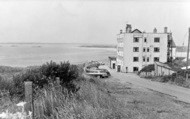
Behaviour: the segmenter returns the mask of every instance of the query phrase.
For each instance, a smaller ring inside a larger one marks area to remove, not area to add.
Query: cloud
[[[182,40],[181,39],[187,31],[188,26],[190,26],[190,17],[189,13],[190,9],[190,3],[185,0],[181,2],[169,0],[163,1],[158,0],[150,1],[152,0],[144,1],[133,0],[121,1],[123,0],[115,1],[106,1],[108,0],[100,1],[63,1],[59,0],[49,1],[42,0],[36,1],[20,1],[0,1],[0,36],[1,42],[75,42],[84,43],[82,42],[91,43],[116,43],[116,35],[120,29],[124,29],[127,20],[131,24],[133,28],[137,28],[143,31],[151,32],[155,26],[158,30],[158,31],[162,32],[164,26],[168,26],[168,27],[173,33],[174,38],[177,44],[180,44]]]

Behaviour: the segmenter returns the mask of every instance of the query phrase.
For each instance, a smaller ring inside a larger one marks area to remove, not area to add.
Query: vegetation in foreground
[[[33,84],[34,90],[34,105],[35,109],[34,113],[36,119],[68,119],[72,118],[77,119],[97,119],[112,118],[116,118],[121,119],[119,118],[127,117],[128,114],[122,113],[122,104],[115,98],[111,96],[108,92],[109,86],[97,79],[88,78],[83,76],[82,67],[70,64],[69,62],[65,62],[58,64],[54,62],[50,62],[38,67],[32,68],[28,68],[22,71],[18,74],[14,75],[12,80],[6,80],[3,78],[1,78],[0,89],[1,89],[0,100],[0,106],[1,104],[0,112],[4,112],[8,109],[10,113],[15,113],[21,110],[14,104],[24,100],[24,81],[32,81],[34,85]],[[56,80],[58,76],[61,82],[58,84]]]
[[[136,87],[130,84],[124,84],[116,83],[117,79],[104,79],[100,80],[87,77],[82,75],[82,70],[77,66],[78,75],[77,78],[72,80],[72,84],[76,87],[77,90],[71,91],[63,85],[59,85],[55,82],[51,82],[43,86],[43,88],[36,88],[35,92],[35,98],[34,102],[35,106],[35,111],[34,111],[36,119],[140,119],[138,118],[145,119],[172,119],[180,119],[178,118],[188,119],[190,116],[188,112],[190,111],[190,105],[182,102],[177,101],[173,98],[169,96],[156,92]],[[4,94],[1,89],[0,108],[0,112],[4,111],[7,109],[12,113],[20,111],[21,113],[21,109],[15,105],[18,102],[22,101],[21,94],[11,96],[5,92],[9,90],[4,90]],[[24,71],[19,75],[27,74],[28,71]],[[53,63],[53,67],[60,64]],[[116,82],[107,82],[108,80],[113,81],[115,80]],[[53,72],[57,68],[49,68],[54,69]],[[48,64],[44,64],[47,66]]]

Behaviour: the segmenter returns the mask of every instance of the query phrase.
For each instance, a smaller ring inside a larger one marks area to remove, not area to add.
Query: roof
[[[142,33],[140,30],[136,29],[135,29],[130,33]]]
[[[159,62],[155,62],[155,64],[156,64],[163,67],[170,69],[173,69],[171,67],[166,64]]]
[[[111,60],[116,60],[116,57],[112,56],[107,57]]]
[[[170,40],[172,48],[176,48],[177,47],[173,39],[171,40]]]
[[[155,62],[156,64],[165,68],[169,69],[173,71],[178,71],[180,69],[178,68],[173,66],[168,64],[168,63]]]

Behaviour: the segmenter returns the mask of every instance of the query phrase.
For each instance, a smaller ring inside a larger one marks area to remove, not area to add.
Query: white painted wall
[[[123,51],[118,51],[117,53],[120,58],[117,58],[117,65],[121,65],[122,69],[122,72],[126,72],[126,67],[128,67],[128,72],[133,72],[133,67],[138,67],[140,71],[143,67],[149,64],[153,64],[154,62],[154,57],[159,57],[160,60],[158,61],[162,62],[166,62],[167,60],[167,46],[168,40],[167,33],[123,33],[125,34],[118,35],[118,38],[121,40],[118,40],[118,47],[122,47],[123,45]],[[133,40],[134,37],[138,37],[140,38],[138,43],[134,43]],[[149,62],[143,62],[143,56],[148,57],[149,57]],[[159,37],[160,38],[160,42],[159,43],[155,43],[154,40],[155,37]],[[154,53],[154,47],[158,47],[160,48],[160,52],[156,53],[155,51]],[[133,52],[133,47],[139,47],[139,52]],[[133,62],[133,57],[139,57],[139,61],[137,62]],[[143,52],[143,48],[145,47],[145,48],[149,48],[149,52]],[[145,44],[144,39],[145,37],[147,40],[147,42]],[[123,58],[123,59],[121,58],[122,56]]]
[[[111,60],[111,66],[110,66],[113,70],[113,64],[115,64],[115,69],[116,67],[116,61],[115,60]]]

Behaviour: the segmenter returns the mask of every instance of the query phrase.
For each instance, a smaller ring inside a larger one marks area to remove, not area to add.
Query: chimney
[[[157,33],[157,29],[155,27],[153,30],[153,33]]]
[[[120,34],[124,33],[122,32],[124,31],[120,30]]]
[[[164,28],[164,33],[167,33],[167,29],[169,28],[165,27]]]
[[[126,27],[126,33],[131,33],[132,27],[130,24],[127,24]]]

